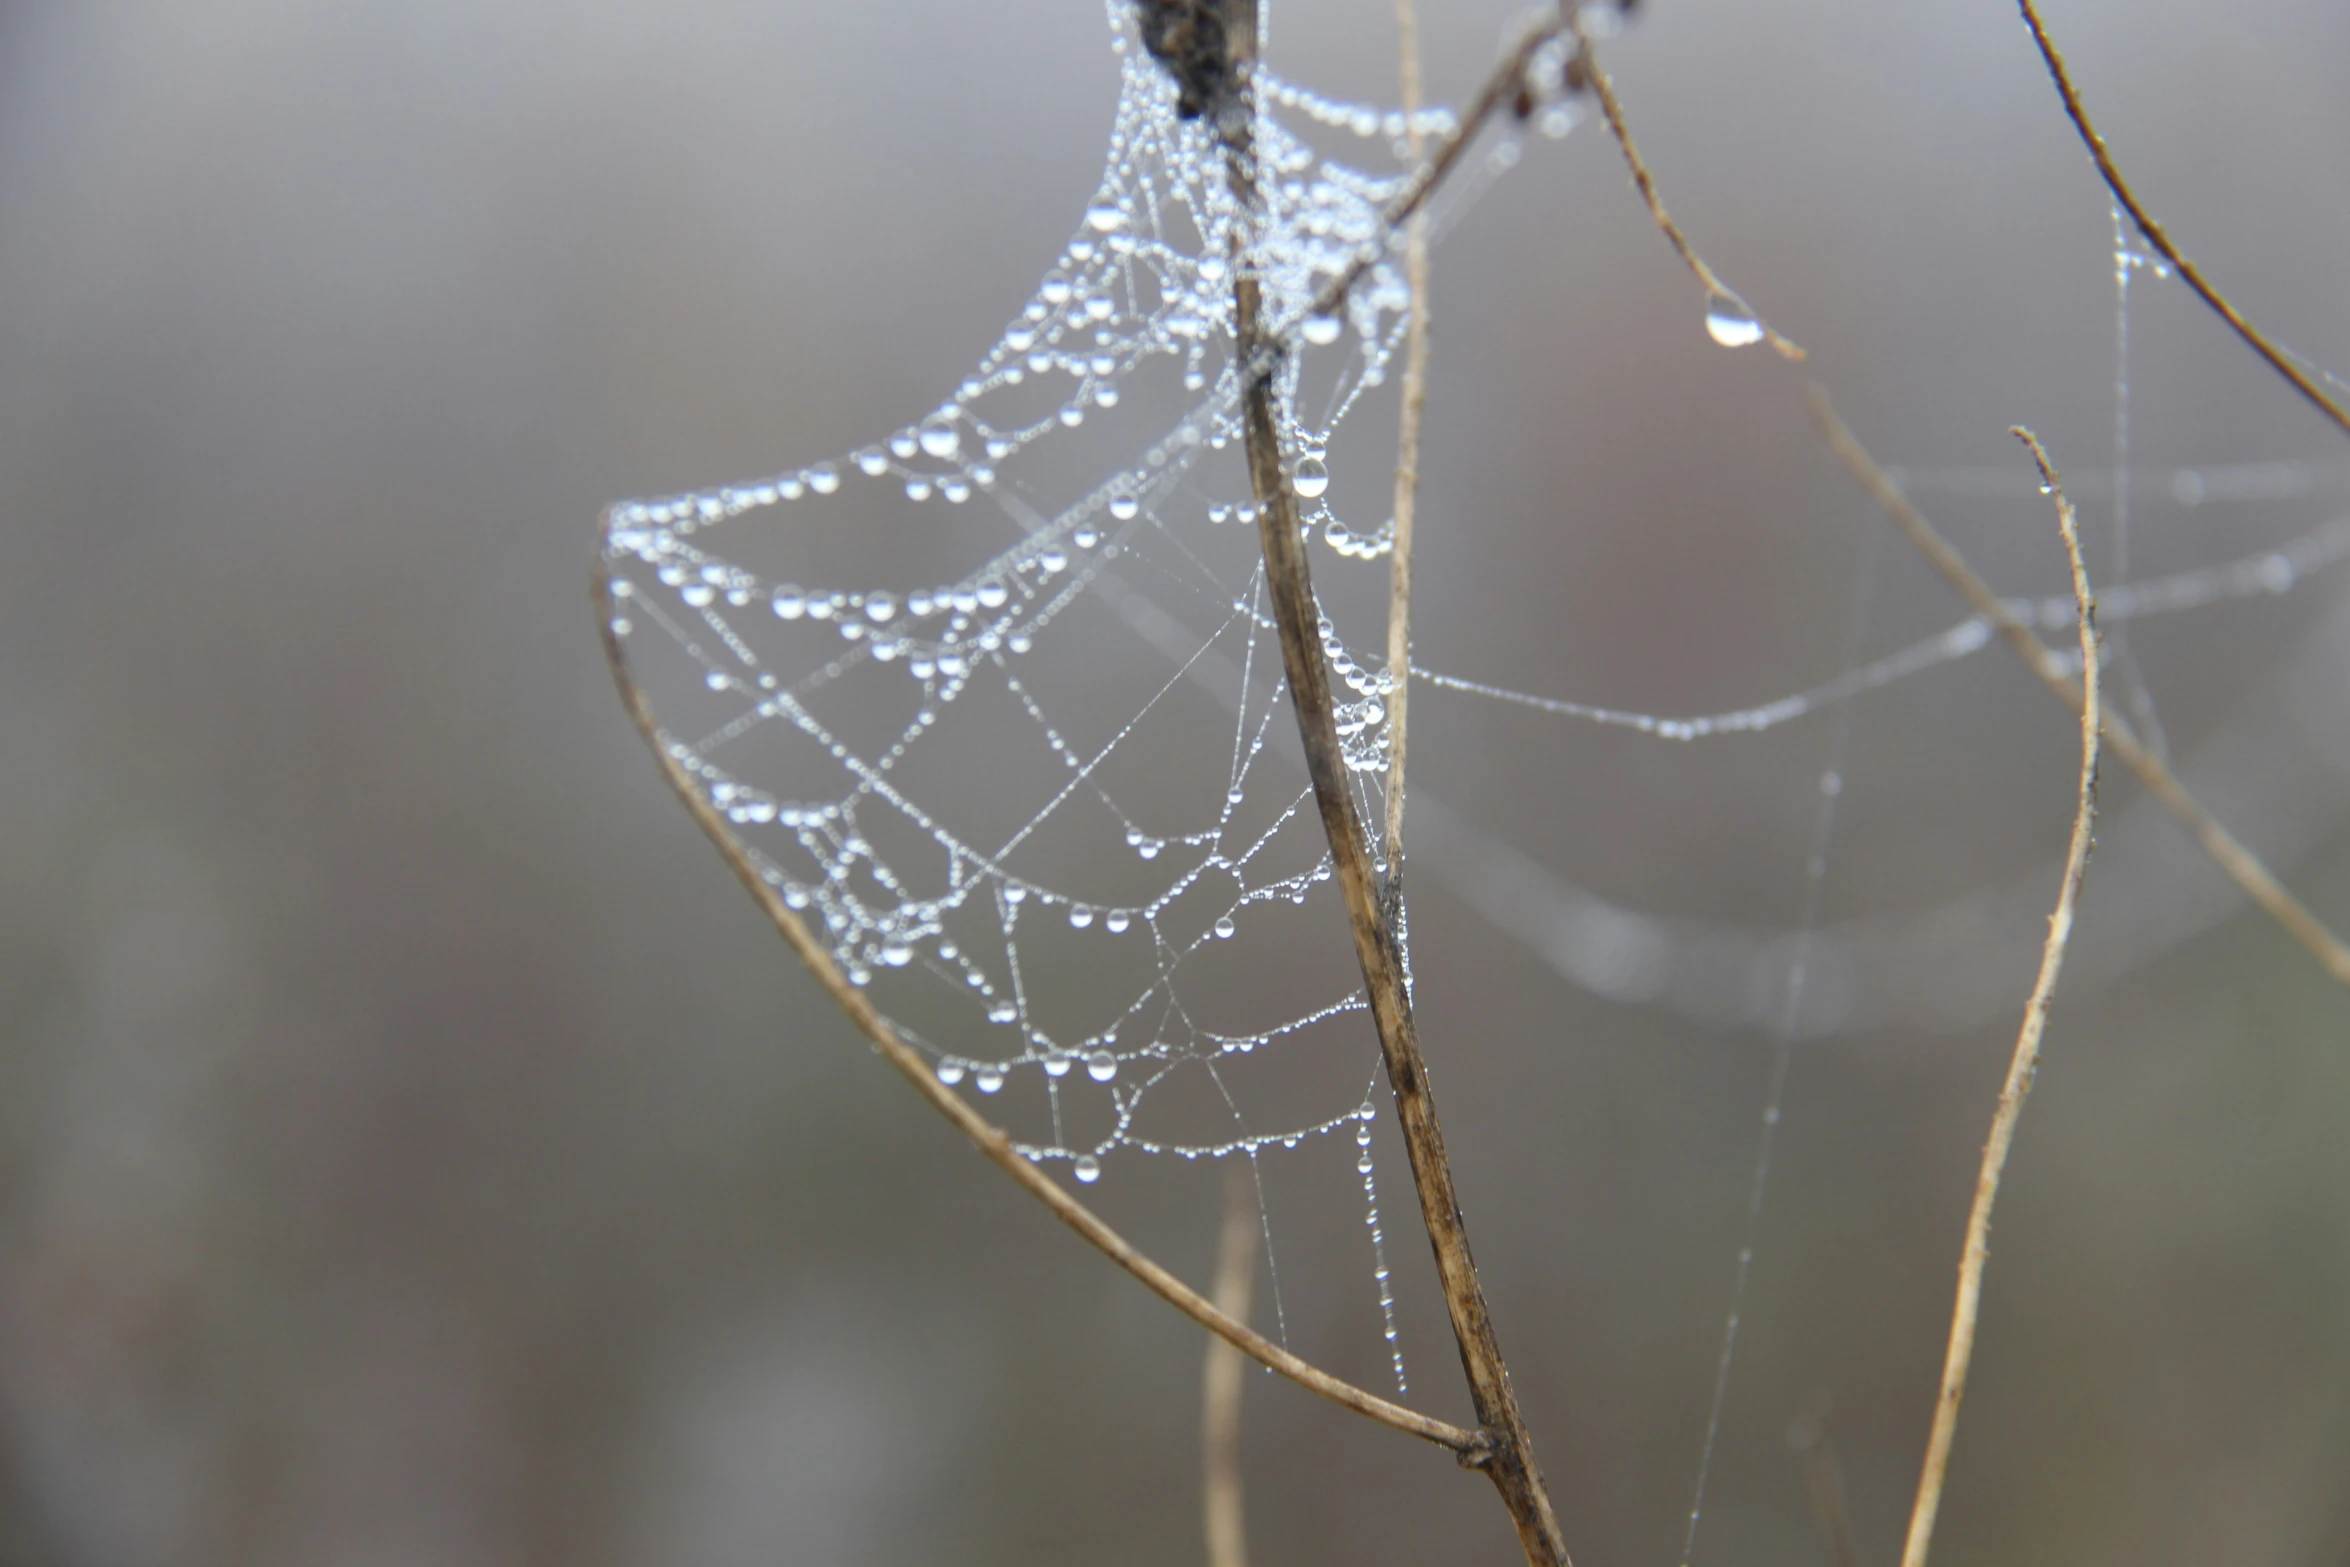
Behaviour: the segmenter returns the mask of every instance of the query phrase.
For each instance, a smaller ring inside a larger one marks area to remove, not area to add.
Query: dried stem
[[[1072,1230],[1157,1295],[1250,1358],[1340,1406],[1468,1457],[1485,1451],[1484,1436],[1410,1410],[1332,1376],[1250,1330],[1133,1246],[1015,1149],[1008,1136],[937,1080],[923,1056],[902,1039],[782,898],[678,759],[674,742],[658,727],[645,694],[630,672],[617,634],[608,519],[593,589],[608,665],[626,710],[662,768],[663,776],[760,908],[830,998],[889,1065],[996,1165]]]
[[[1210,1338],[1205,1355],[1202,1421],[1205,1531],[1208,1567],[1246,1567],[1241,1425],[1245,1364],[1239,1352],[1220,1338]],[[1236,1161],[1228,1168],[1224,1213],[1212,1292],[1215,1305],[1234,1321],[1245,1323],[1249,1314],[1260,1224],[1255,1188],[1247,1169]]]
[[[1383,860],[1387,870],[1383,899],[1391,923],[1401,910],[1406,785],[1413,550],[1429,350],[1430,270],[1426,213],[1416,210],[1407,221],[1405,265],[1412,312],[1407,331],[1400,395],[1401,404],[1394,489],[1387,661],[1389,688],[1384,696],[1389,760],[1384,793]],[[1422,88],[1416,0],[1396,0],[1401,105],[1414,158],[1421,157],[1423,137],[1418,122]]]
[[[1301,520],[1282,448],[1273,389],[1283,349],[1263,324],[1260,280],[1244,255],[1235,283],[1235,349],[1241,373],[1245,441],[1268,584],[1305,757],[1352,931],[1429,1238],[1485,1447],[1463,1461],[1484,1470],[1499,1490],[1531,1567],[1567,1567],[1568,1556],[1495,1335],[1470,1247],[1411,1011],[1400,944],[1379,905],[1364,829],[1356,814],[1335,720]],[[1242,211],[1261,215],[1249,114],[1242,114],[1226,130],[1227,162]],[[1228,22],[1238,80],[1245,84],[1254,63],[1255,26]],[[1233,0],[1232,12],[1254,14],[1254,0]]]
[[[1335,314],[1353,288],[1381,257],[1388,237],[1421,212],[1426,201],[1452,172],[1488,122],[1517,98],[1536,54],[1565,29],[1566,23],[1555,14],[1531,27],[1500,60],[1465,108],[1454,131],[1438,143],[1435,153],[1417,169],[1402,191],[1382,211],[1381,240],[1365,247],[1317,296],[1310,313],[1319,317]]]
[[[2033,0],[2019,0],[2021,11],[2065,108],[2106,186],[2151,245],[2201,299],[2247,344],[2298,392],[2345,432],[2350,434],[2350,413],[2284,350],[2261,332],[2179,251],[2160,224],[2137,199],[2087,112],[2063,57],[2054,44]]]
[[[2102,716],[2104,745],[2190,833],[2218,868],[2257,906],[2314,956],[2335,980],[2350,987],[2350,948],[2291,893],[2179,780],[2169,766],[2140,740],[2122,715],[2108,709]],[[1910,542],[2059,700],[2079,712],[2084,702],[2084,686],[1992,590],[1915,507],[1836,415],[1824,392],[1814,386],[1808,393],[1808,407],[1831,449]]]
[[[2083,672],[2078,800],[2060,893],[2050,921],[2039,973],[2027,1005],[1984,1150],[1967,1227],[1939,1397],[1906,1538],[1901,1567],[1925,1567],[1971,1359],[1992,1211],[2021,1110],[2035,1077],[2048,1008],[2060,973],[2092,842],[2101,733],[2100,662],[2094,606],[2079,541],[2074,510],[2038,438],[2020,425],[2011,431],[2028,446],[2054,500],[2078,611],[2078,631]]]
[[[1654,222],[1711,299],[1724,298],[1746,306],[1742,297],[1725,285],[1701,256],[1663,204],[1654,179],[1631,134],[1624,108],[1611,78],[1600,65],[1594,44],[1578,13],[1573,29],[1577,38],[1579,70],[1599,100],[1605,120],[1628,165],[1637,188]],[[1771,347],[1786,360],[1801,361],[1807,352],[1783,336],[1757,315],[1754,321]]]

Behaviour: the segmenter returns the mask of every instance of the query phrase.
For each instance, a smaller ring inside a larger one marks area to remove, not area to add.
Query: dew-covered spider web
[[[1031,1160],[1091,1185],[1143,1160],[1211,1161],[1330,1149],[1360,1176],[1370,1279],[1399,1387],[1404,1368],[1378,1197],[1379,1057],[1296,734],[1262,573],[1232,355],[1234,265],[1258,269],[1269,325],[1288,345],[1275,392],[1292,484],[1306,514],[1340,733],[1362,822],[1379,822],[1387,758],[1385,628],[1393,385],[1412,300],[1379,214],[1404,184],[1410,134],[1448,135],[1455,120],[1338,103],[1261,73],[1256,130],[1263,212],[1245,217],[1227,189],[1224,151],[1140,46],[1124,0],[1108,0],[1119,93],[1099,188],[1033,294],[942,402],[880,441],[752,481],[613,507],[606,541],[618,632],[671,755],[728,821],[750,859],[946,1084],[974,1097]],[[1799,920],[1771,931],[1622,906],[1572,883],[1414,783],[1413,864],[1569,982],[1619,1003],[1662,1006],[1774,1039],[1778,1053],[1749,1211],[1760,1208],[1791,1040],[1899,1021],[1971,1022],[1986,996],[2010,1005],[2033,951],[2049,878],[2017,877],[1950,905],[1837,924],[1820,904],[1852,702],[1992,646],[1989,623],[1964,617],[1879,652],[1857,607],[1841,674],[1716,714],[1663,715],[1523,687],[1504,672],[1413,667],[1432,695],[1695,745],[1834,714]],[[2079,499],[2113,501],[2118,571],[2100,589],[2107,627],[2294,590],[2350,556],[2350,513],[2216,565],[2130,580],[2126,520],[2131,485],[2188,507],[2350,493],[2350,464],[2278,463],[2133,471],[2123,404],[2111,473],[2076,478]],[[2080,939],[2075,971],[2116,973],[2217,918],[2225,895],[2136,898]],[[2178,875],[2171,848],[2129,853],[2164,830],[2132,810],[2105,828],[2104,883]],[[2040,500],[2022,460],[2007,468],[1904,470],[1914,494]],[[2305,843],[2321,829],[2321,801],[2227,798],[2212,801]],[[1437,231],[1519,158],[1506,132],[1439,198]],[[1379,254],[1338,320],[1308,313],[1322,287],[1366,249]],[[2071,597],[2016,601],[2050,632],[2072,625]],[[1991,928],[2024,932],[2025,949],[1951,939]],[[1555,135],[1573,123],[1564,108],[1535,117]]]

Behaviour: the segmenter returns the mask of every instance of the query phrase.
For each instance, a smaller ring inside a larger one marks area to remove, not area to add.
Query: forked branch
[[[2065,108],[2106,186],[2149,243],[2212,311],[2299,393],[2346,433],[2350,435],[2350,413],[2295,358],[2257,329],[2175,244],[2134,193],[2088,114],[2065,61],[2050,36],[2034,0],[2019,0],[2022,14]]]
[[[2027,624],[2013,612],[1918,510],[1836,414],[1825,393],[1815,386],[1807,392],[1807,406],[1830,448],[1903,535],[1968,604],[2003,639],[2050,692],[2077,712],[2085,705],[2084,687]],[[2101,717],[2104,744],[2188,831],[2218,868],[2253,902],[2316,958],[2335,980],[2350,987],[2350,948],[2289,891],[2183,784],[2169,766],[2140,740],[2122,715],[2108,708]]]
[[[1983,1153],[1966,1232],[1942,1378],[1926,1454],[1906,1536],[1902,1567],[1925,1567],[1971,1361],[1993,1207],[2024,1102],[2034,1080],[2049,1006],[2061,971],[2093,838],[2101,731],[2100,662],[2094,607],[2079,541],[2074,510],[2047,455],[2035,435],[2020,425],[2011,431],[2028,446],[2054,500],[2076,603],[2083,672],[2078,797],[2061,887],[2050,921],[2037,980],[2029,997]]]
[[[756,903],[830,998],[884,1060],[1005,1174],[1090,1244],[1172,1306],[1255,1361],[1329,1400],[1389,1426],[1468,1456],[1483,1451],[1484,1436],[1393,1403],[1333,1376],[1250,1330],[1139,1250],[1019,1152],[1008,1137],[936,1078],[923,1056],[901,1038],[782,897],[676,756],[674,743],[658,726],[645,693],[631,672],[617,631],[608,518],[593,588],[606,660],[627,712],[661,767],[665,779]]]

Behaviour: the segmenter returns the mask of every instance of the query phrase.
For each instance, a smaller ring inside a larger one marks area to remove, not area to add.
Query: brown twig
[[[764,875],[679,759],[630,670],[617,631],[608,515],[593,588],[606,659],[627,712],[661,767],[664,777],[753,899],[830,998],[882,1057],[994,1164],[1071,1229],[1161,1298],[1250,1358],[1321,1396],[1384,1424],[1467,1456],[1483,1451],[1484,1436],[1410,1410],[1334,1377],[1249,1329],[1136,1248],[1015,1149],[1009,1137],[938,1080],[923,1057],[896,1033]]]
[[[1405,341],[1394,492],[1387,658],[1386,729],[1389,755],[1384,796],[1383,860],[1387,871],[1383,899],[1391,923],[1401,908],[1407,743],[1413,549],[1429,350],[1430,270],[1426,213],[1414,212],[1407,222],[1405,265],[1412,312]],[[1416,0],[1396,0],[1401,105],[1415,159],[1421,155],[1423,139],[1418,120],[1422,91]]]
[[[2214,864],[2257,906],[2311,953],[2335,980],[2350,987],[2350,948],[2305,906],[2184,786],[2169,766],[2140,740],[2121,714],[2108,710],[2102,717],[2104,745],[2190,833]],[[1806,395],[1811,413],[1831,449],[1909,541],[2058,699],[2079,712],[2085,690],[2035,632],[2000,599],[1900,490],[1835,413],[1824,392],[1815,386]]]
[[[1631,133],[1623,105],[1611,78],[1600,65],[1592,38],[1577,13],[1573,28],[1577,41],[1580,72],[1598,98],[1607,124],[1629,167],[1636,186],[1655,224],[1706,292],[1710,306],[1715,301],[1733,302],[1750,315],[1765,341],[1783,358],[1794,362],[1806,358],[1806,351],[1780,334],[1758,315],[1735,290],[1730,289],[1705,261],[1664,206],[1655,181]]]
[[[2038,437],[2019,425],[2011,431],[2029,447],[2055,504],[2078,611],[2078,632],[2083,671],[2078,799],[2060,893],[2050,920],[2038,976],[2028,1001],[1982,1157],[1964,1245],[1942,1379],[1927,1450],[1907,1532],[1901,1567],[1925,1567],[1969,1368],[1978,1317],[1990,1219],[2023,1104],[2035,1076],[2049,1005],[2060,974],[2093,838],[2101,728],[2100,663],[2094,604],[2079,541],[2074,510]]]
[[[1305,757],[1354,940],[1422,1210],[1485,1448],[1463,1460],[1484,1470],[1502,1495],[1531,1567],[1567,1567],[1568,1555],[1501,1355],[1470,1247],[1416,1032],[1396,932],[1383,913],[1336,726],[1302,526],[1282,447],[1273,386],[1283,350],[1263,326],[1260,280],[1244,255],[1235,280],[1236,352],[1241,370],[1245,443],[1271,600]],[[1226,129],[1227,160],[1237,201],[1245,213],[1262,215],[1247,114]],[[1233,22],[1227,32],[1235,47],[1249,50],[1235,76],[1245,84],[1254,63],[1255,27]],[[1232,11],[1253,15],[1255,0],[1233,0]]]
[[[2180,252],[2161,225],[2140,202],[2122,174],[2105,141],[2089,117],[2063,57],[2054,44],[2033,0],[2019,0],[2021,12],[2068,114],[2106,186],[2158,254],[2177,271],[2182,279],[2237,335],[2305,398],[2344,431],[2350,434],[2350,411],[2322,388],[2293,357],[2263,334]]]
[[[1237,1350],[1220,1338],[1210,1338],[1204,1359],[1202,1420],[1204,1517],[1208,1567],[1246,1567],[1241,1425],[1245,1363]],[[1212,1293],[1215,1305],[1234,1321],[1245,1322],[1249,1314],[1260,1227],[1255,1187],[1247,1168],[1236,1161],[1228,1168],[1224,1214]]]
[[[1359,251],[1349,265],[1321,290],[1309,312],[1315,316],[1334,316],[1354,287],[1384,253],[1385,240],[1420,212],[1430,196],[1448,177],[1488,122],[1518,97],[1534,58],[1543,46],[1559,36],[1566,24],[1554,16],[1531,27],[1497,64],[1462,113],[1458,124],[1382,212],[1381,239]]]

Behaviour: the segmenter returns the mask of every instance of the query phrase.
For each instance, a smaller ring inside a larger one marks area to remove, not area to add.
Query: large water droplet
[[[1089,1184],[1097,1181],[1101,1173],[1098,1161],[1090,1155],[1077,1157],[1073,1165],[1073,1174],[1079,1182]]]
[[[1086,1067],[1089,1077],[1098,1082],[1108,1082],[1116,1076],[1118,1063],[1114,1055],[1106,1050],[1096,1050],[1086,1055]]]
[[[1213,932],[1218,939],[1231,939],[1236,931],[1235,922],[1228,916],[1218,918],[1213,927]]]
[[[1139,501],[1134,495],[1122,494],[1111,499],[1108,509],[1112,517],[1120,521],[1131,520],[1139,513]]]
[[[893,618],[897,611],[897,604],[893,595],[886,593],[869,593],[865,598],[863,607],[866,615],[875,622],[885,622]]]
[[[952,458],[960,449],[960,435],[950,417],[943,412],[925,421],[920,428],[918,438],[921,450],[933,458]]]
[[[861,471],[870,476],[879,476],[887,471],[889,464],[888,455],[876,447],[856,454],[855,460]]]
[[[961,1062],[950,1058],[943,1059],[936,1064],[935,1075],[941,1083],[952,1086],[961,1082],[966,1074],[966,1066]]]
[[[1749,346],[1762,340],[1765,334],[1761,322],[1750,306],[1737,295],[1726,290],[1718,290],[1709,294],[1706,303],[1705,327],[1708,333],[1716,343],[1726,347]]]
[[[1335,315],[1308,316],[1300,328],[1300,336],[1310,345],[1327,346],[1337,341],[1342,332],[1342,324]]]
[[[1299,458],[1293,471],[1292,486],[1296,494],[1305,499],[1314,499],[1323,495],[1329,487],[1329,477],[1326,463],[1321,457],[1309,454]]]
[[[1004,1074],[1000,1068],[993,1066],[982,1066],[975,1075],[975,1083],[981,1093],[992,1094],[1000,1091],[1004,1083]]]

